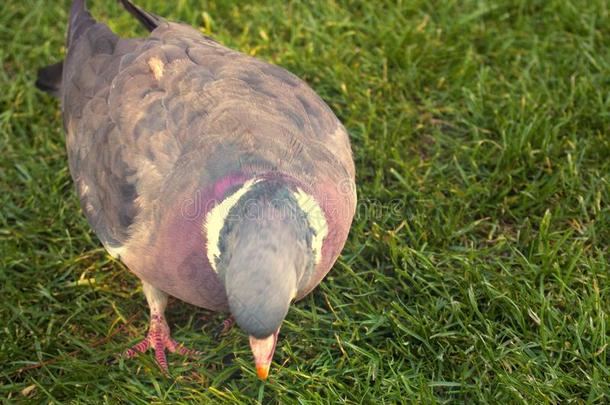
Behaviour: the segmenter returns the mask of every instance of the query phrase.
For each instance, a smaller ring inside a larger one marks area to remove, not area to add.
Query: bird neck
[[[207,256],[213,270],[222,278],[230,257],[234,252],[240,236],[248,235],[245,230],[258,228],[262,231],[276,229],[278,234],[290,230],[296,243],[304,242],[312,254],[314,265],[320,261],[322,242],[327,233],[327,223],[320,207],[315,200],[287,178],[252,178],[233,188],[231,192],[226,194],[205,216],[203,222],[203,231],[206,237]]]
[[[286,314],[290,303],[312,275],[315,262],[315,256],[312,244],[314,234],[306,214],[299,205],[298,196],[291,187],[281,183],[266,184],[261,182],[245,192],[228,215],[219,238],[219,255],[216,266],[219,278],[224,284],[232,313],[242,328],[254,337],[265,337],[275,332]]]

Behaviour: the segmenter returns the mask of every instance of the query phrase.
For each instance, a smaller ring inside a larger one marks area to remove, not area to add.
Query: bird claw
[[[228,318],[224,320],[221,324],[214,329],[213,334],[214,339],[217,340],[226,333],[231,330],[235,323],[235,320],[233,316],[229,316]]]
[[[135,357],[151,348],[154,350],[156,360],[164,373],[168,373],[169,369],[165,352],[165,348],[172,353],[177,353],[183,356],[187,356],[192,358],[201,354],[201,352],[186,347],[182,344],[170,337],[170,330],[163,316],[159,315],[152,315],[149,329],[146,338],[125,351],[122,355],[126,358],[131,358]]]

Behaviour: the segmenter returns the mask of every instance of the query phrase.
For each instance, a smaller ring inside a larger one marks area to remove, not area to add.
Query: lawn
[[[205,353],[193,362],[170,354],[171,377],[163,376],[150,353],[135,360],[107,361],[146,334],[148,313],[137,279],[105,252],[82,216],[67,167],[59,102],[33,88],[37,68],[61,58],[69,5],[67,1],[6,1],[0,9],[0,320],[0,397],[4,403],[388,403],[606,403],[610,402],[610,332],[607,318],[610,307],[610,6],[606,0],[399,1],[391,2],[317,0],[309,2],[175,1],[141,0],[136,3],[161,15],[192,24],[229,46],[285,67],[306,80],[329,103],[351,133],[360,203],[348,243],[333,270],[315,292],[292,308],[281,332],[270,381],[263,383],[256,378],[246,337],[237,327],[217,341],[212,332],[224,318],[173,300],[167,314],[175,337]],[[125,37],[146,34],[113,0],[90,1],[95,16]]]

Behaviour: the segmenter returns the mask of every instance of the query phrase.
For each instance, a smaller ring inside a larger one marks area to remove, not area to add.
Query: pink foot
[[[225,319],[219,327],[217,327],[214,333],[214,337],[217,339],[231,330],[235,323],[235,319],[232,315]]]
[[[132,358],[142,353],[146,352],[149,348],[153,348],[155,353],[155,357],[162,370],[166,373],[168,372],[168,366],[165,351],[166,348],[172,353],[176,352],[181,355],[192,357],[199,355],[202,352],[187,348],[170,337],[170,330],[163,316],[155,314],[151,316],[151,320],[148,333],[145,339],[125,351],[122,355],[127,358]]]

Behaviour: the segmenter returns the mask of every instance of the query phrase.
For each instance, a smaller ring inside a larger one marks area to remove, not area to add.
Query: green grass
[[[136,278],[106,254],[82,217],[67,168],[58,102],[34,89],[35,69],[59,59],[65,34],[68,3],[30,0],[5,2],[0,9],[0,266],[0,397],[7,403],[328,403],[467,402],[490,403],[606,403],[610,401],[610,338],[607,316],[610,305],[609,258],[610,222],[610,7],[605,0],[402,1],[381,3],[366,1],[261,2],[257,3],[141,0],[140,4],[157,13],[198,26],[227,45],[286,67],[309,82],[332,107],[352,134],[361,204],[344,253],[320,288],[291,310],[283,329],[269,383],[256,380],[245,336],[237,327],[218,343],[210,335],[222,317],[173,301],[168,313],[175,337],[206,354],[194,362],[170,355],[171,378],[163,377],[150,355],[109,365],[105,361],[145,334],[148,312]],[[123,35],[145,34],[112,0],[91,2],[94,15]]]

